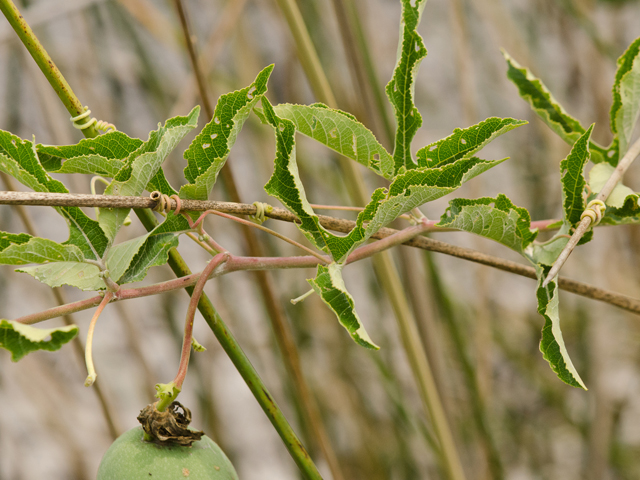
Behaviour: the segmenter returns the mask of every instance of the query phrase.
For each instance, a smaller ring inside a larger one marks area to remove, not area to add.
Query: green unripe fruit
[[[142,427],[135,427],[119,437],[106,452],[100,464],[97,476],[97,480],[204,480],[238,480],[238,476],[233,466],[219,446],[208,437],[204,436],[190,447],[176,445],[170,446],[163,446],[144,441],[143,437],[144,433]]]

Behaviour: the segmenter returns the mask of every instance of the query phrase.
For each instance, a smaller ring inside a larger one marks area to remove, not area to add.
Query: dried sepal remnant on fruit
[[[204,431],[193,431],[188,428],[192,418],[190,410],[175,400],[163,413],[156,409],[155,404],[149,404],[141,411],[137,418],[146,433],[154,443],[167,446],[172,445],[191,446],[195,441],[199,441],[204,434]]]

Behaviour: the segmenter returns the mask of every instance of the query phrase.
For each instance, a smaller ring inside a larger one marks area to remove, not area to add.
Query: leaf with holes
[[[295,157],[295,127],[292,121],[279,118],[265,97],[262,101],[264,119],[273,127],[276,137],[276,154],[274,172],[264,190],[284,203],[302,221],[298,226],[309,239],[319,248],[331,254],[336,263],[343,263],[350,252],[369,238],[380,229],[411,209],[450,193],[472,178],[505,160],[487,161],[475,157],[459,159],[436,168],[423,168],[407,171],[398,175],[387,189],[378,189],[373,193],[371,201],[358,216],[355,228],[345,236],[337,236],[321,227],[317,216],[307,201],[303,185],[300,180]]]
[[[142,140],[130,137],[120,131],[113,131],[94,138],[83,139],[77,145],[53,146],[38,144],[36,149],[42,165],[47,171],[61,173],[81,173],[89,173],[112,176],[105,172],[113,171],[114,166],[119,165],[118,160],[123,161],[143,144]],[[95,171],[81,171],[91,169],[95,167]]]
[[[573,145],[586,131],[577,119],[569,115],[553,96],[541,80],[536,77],[526,68],[520,65],[507,53],[503,49],[503,54],[508,64],[507,76],[516,86],[521,97],[528,102],[535,113],[557,134],[569,145]],[[590,146],[593,163],[609,162],[615,165],[617,161],[617,154],[613,148],[605,148],[591,141]]]
[[[313,289],[334,312],[338,318],[342,326],[348,331],[350,335],[356,343],[367,348],[378,350],[379,348],[370,338],[365,329],[355,309],[353,300],[351,296],[346,290],[341,273],[342,266],[332,262],[329,266],[318,265],[316,278],[307,280]]]
[[[433,168],[442,166],[462,159],[469,158],[483,148],[497,137],[520,126],[527,124],[528,122],[511,118],[491,117],[475,125],[464,129],[457,129],[449,136],[422,148],[417,152],[418,168]]]
[[[393,155],[396,174],[403,167],[411,169],[416,167],[410,149],[412,140],[422,123],[422,118],[414,103],[415,81],[417,72],[422,59],[428,54],[423,41],[417,30],[423,10],[426,4],[426,0],[402,0],[402,14],[400,28],[401,33],[396,66],[392,78],[386,87],[385,91],[394,109],[397,125]]]
[[[29,353],[39,350],[54,351],[58,350],[65,344],[72,340],[78,333],[78,326],[72,325],[49,329],[41,329],[11,321],[2,319],[0,322],[0,347],[10,351],[12,356],[12,361],[17,362]]]
[[[217,179],[218,174],[224,165],[240,131],[253,108],[267,90],[267,83],[274,66],[270,65],[261,71],[251,85],[243,89],[223,95],[219,99],[216,106],[213,119],[207,124],[185,152],[184,157],[189,164],[184,170],[185,178],[190,182],[180,188],[180,198],[206,200],[210,193]]]
[[[22,139],[4,131],[0,131],[0,170],[12,176],[28,187],[38,192],[68,193],[67,188],[59,181],[52,178],[45,170],[41,164],[33,143]],[[79,207],[56,207],[57,211],[64,217],[68,224],[70,232],[69,239],[63,243],[78,246],[85,258],[96,260],[101,258],[108,244],[108,240],[97,222],[89,218]]]
[[[5,232],[0,232],[0,264],[23,265],[33,263],[45,263],[63,261],[83,262],[84,258],[79,248],[73,245],[64,245],[45,238],[33,237],[27,234],[13,234]]]
[[[640,37],[634,41],[617,61],[618,66],[613,87],[613,102],[610,112],[610,119],[611,129],[615,136],[614,144],[617,151],[617,155],[620,159],[627,151],[640,111]]]
[[[377,140],[371,131],[349,114],[340,110],[330,108],[323,104],[304,105],[280,104],[273,107],[277,115],[294,123],[297,131],[312,138],[339,153],[361,164],[389,180],[393,178],[394,172],[394,159]]]
[[[200,108],[196,107],[186,116],[177,116],[166,121],[165,125],[150,134],[149,139],[127,157],[124,165],[116,175],[104,192],[105,195],[137,196],[141,194],[152,179],[156,178],[163,162],[178,143],[188,133],[196,127]],[[114,209],[100,208],[99,223],[111,242],[131,210],[127,208],[118,208]]]
[[[326,238],[332,235],[320,225],[318,218],[307,200],[305,191],[300,179],[296,161],[295,140],[296,127],[292,121],[278,117],[267,98],[262,97],[262,117],[264,121],[272,126],[276,139],[276,157],[274,161],[274,171],[269,181],[264,187],[266,192],[270,195],[277,198],[293,212],[297,215],[301,223],[297,226],[316,246],[324,251],[328,252]]]
[[[561,332],[558,305],[559,289],[557,283],[557,277],[545,287],[542,287],[542,282],[546,277],[550,269],[548,265],[538,265],[536,268],[539,281],[537,290],[538,312],[545,318],[545,324],[542,330],[542,338],[540,344],[540,350],[552,369],[562,381],[572,386],[580,388],[587,389],[570,358]]]
[[[517,207],[504,195],[500,194],[495,198],[466,199],[458,198],[451,201],[437,226],[457,229],[473,233],[496,241],[524,255],[525,249],[533,242],[537,235],[537,231],[530,231],[530,214],[525,208]]]

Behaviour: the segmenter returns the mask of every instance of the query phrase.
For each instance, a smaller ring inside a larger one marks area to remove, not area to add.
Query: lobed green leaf
[[[525,249],[533,242],[537,235],[537,231],[530,231],[530,214],[525,208],[515,206],[507,196],[501,194],[494,198],[466,199],[458,198],[450,201],[449,206],[442,216],[438,226],[450,228],[454,228],[472,233],[494,240],[524,255]]]
[[[128,270],[132,262],[150,235],[149,233],[124,242],[120,243],[112,247],[109,251],[105,262],[110,277],[113,281],[118,283],[120,279]]]
[[[12,361],[17,362],[29,353],[38,350],[54,351],[58,350],[66,343],[72,340],[78,333],[78,326],[72,325],[49,329],[41,329],[11,321],[2,319],[0,322],[0,347],[10,351],[12,356]]]
[[[26,273],[32,276],[41,282],[53,288],[59,287],[63,285],[68,285],[76,287],[84,291],[95,291],[105,289],[105,285],[103,279],[99,276],[100,270],[96,265],[78,262],[57,262],[36,266],[16,268],[16,272]]]
[[[309,106],[305,105],[280,104],[273,107],[278,117],[292,121],[295,125],[297,131],[323,144],[337,152],[363,165],[376,173],[390,180],[394,177],[394,159],[377,140],[372,132],[351,115],[340,110],[330,108],[323,104],[317,103]]]
[[[318,265],[316,278],[307,280],[314,290],[331,309],[337,316],[341,325],[345,328],[356,343],[367,348],[378,350],[379,348],[370,338],[365,329],[355,309],[353,300],[351,296],[346,290],[341,273],[342,266],[333,262],[329,266]]]
[[[27,234],[13,234],[5,232],[0,232],[0,263],[4,264],[19,265],[23,265],[33,263],[45,263],[63,261],[68,261],[81,262],[85,259],[79,248],[74,245],[63,245],[48,239],[31,236]]]
[[[584,167],[590,159],[591,156],[589,146],[593,125],[591,125],[587,131],[577,139],[568,156],[560,162],[563,203],[564,220],[570,227],[576,227],[580,222],[580,218],[586,207],[585,201],[583,196],[586,184],[584,173]]]
[[[30,275],[53,288],[65,285],[74,286],[82,290],[89,291],[104,290],[106,286],[98,266],[84,262],[80,259],[75,261],[69,260],[61,261],[56,259],[54,263],[47,263],[43,265],[30,267],[23,267],[16,270]],[[150,259],[138,262],[132,271],[131,266],[142,249],[151,233],[147,234],[113,246],[107,253],[105,260],[106,272],[111,280],[117,283],[128,271],[130,276],[145,278],[144,275],[154,262]],[[14,248],[26,247],[30,242]],[[0,252],[0,257],[6,252]]]
[[[38,144],[36,148],[38,155],[43,166],[47,171],[59,171],[68,160],[91,156],[101,157],[107,160],[124,160],[142,145],[142,140],[136,138],[132,138],[121,132],[117,131],[113,131],[93,138],[82,139],[78,144],[62,146],[53,146]]]
[[[137,282],[144,279],[150,267],[164,265],[168,260],[168,253],[170,249],[178,246],[178,235],[174,233],[168,233],[154,234],[152,233],[137,252],[124,273],[119,279],[118,283],[123,284]]]
[[[593,166],[589,173],[589,184],[592,194],[598,194],[616,169],[608,164],[598,164]],[[638,195],[630,188],[626,186],[620,181],[605,201],[606,205],[617,209],[622,208],[629,198],[631,196],[636,196]]]
[[[0,170],[12,176],[28,187],[38,192],[68,193],[67,189],[61,182],[50,177],[41,164],[33,143],[15,136],[8,132],[0,131]],[[57,211],[64,217],[68,224],[70,232],[69,239],[63,243],[78,246],[85,258],[96,260],[101,258],[108,244],[108,240],[97,222],[90,218],[77,207],[56,207]]]
[[[619,181],[605,202],[607,207],[606,211],[601,223],[607,225],[632,224],[640,223],[640,195]],[[608,164],[596,164],[589,172],[589,186],[593,195],[598,194],[606,182],[614,171],[614,167]]]
[[[189,162],[183,173],[189,182],[180,189],[180,198],[206,200],[215,184],[218,174],[228,158],[231,148],[235,143],[237,136],[254,106],[267,90],[267,83],[274,66],[270,65],[261,71],[251,85],[243,89],[223,95],[219,99],[216,106],[213,119],[207,124],[185,152],[183,157]]]
[[[507,76],[516,86],[521,97],[528,102],[535,113],[557,134],[570,145],[574,144],[586,131],[577,119],[569,115],[553,96],[541,80],[536,77],[526,68],[517,63],[504,49],[503,54],[507,62],[508,67]],[[607,161],[615,165],[617,161],[616,151],[612,148],[604,148],[591,141],[590,146],[594,163]]]
[[[587,389],[570,358],[561,332],[558,305],[559,289],[557,283],[557,277],[545,287],[542,287],[542,283],[549,271],[551,266],[539,264],[536,269],[539,278],[537,293],[538,311],[545,319],[545,324],[542,330],[542,338],[540,344],[540,350],[552,369],[562,381],[572,386],[580,388]]]
[[[627,151],[640,111],[640,37],[634,41],[617,61],[618,66],[613,87],[613,102],[610,112],[610,119],[611,129],[615,136],[614,148],[617,150],[616,157],[621,158]]]
[[[397,61],[392,78],[386,87],[385,91],[394,109],[397,125],[393,157],[396,173],[402,168],[411,169],[416,167],[410,149],[412,140],[422,123],[422,118],[414,104],[415,80],[420,63],[427,53],[423,40],[417,31],[426,0],[402,0],[402,14],[400,28],[400,38]]]
[[[77,173],[102,175],[113,178],[122,167],[125,159],[142,145],[142,140],[129,137],[120,131],[114,131],[94,138],[84,139],[75,145],[53,146],[38,144],[36,148],[41,163],[45,170],[55,173]]]
[[[64,162],[58,170],[51,170],[52,173],[65,173],[67,174],[76,173],[98,175],[106,176],[111,178],[115,177],[120,170],[124,165],[123,160],[110,159],[97,155],[86,155],[72,158]]]
[[[149,139],[127,157],[124,164],[103,193],[109,195],[139,196],[147,186],[158,174],[164,161],[180,140],[196,126],[200,108],[196,106],[187,116],[179,116],[167,120],[164,126],[160,127],[149,135]],[[101,208],[98,216],[100,225],[109,240],[112,241],[131,209],[125,208],[111,209]]]
[[[452,135],[424,147],[417,152],[418,168],[436,168],[454,162],[460,159],[469,158],[497,137],[520,126],[527,124],[528,122],[511,118],[491,117],[475,125],[464,129],[455,129]]]
[[[371,201],[358,216],[355,228],[345,236],[336,236],[320,226],[318,218],[309,204],[299,177],[295,155],[295,127],[292,121],[279,118],[265,97],[262,101],[264,118],[273,127],[276,137],[276,155],[274,173],[265,187],[265,191],[279,199],[293,212],[298,216],[301,222],[298,226],[307,237],[319,248],[331,254],[336,262],[343,263],[349,253],[380,229],[411,209],[455,191],[465,182],[505,160],[491,161],[482,160],[475,157],[460,159],[437,168],[424,168],[407,171],[396,176],[388,189],[378,189],[373,193]]]

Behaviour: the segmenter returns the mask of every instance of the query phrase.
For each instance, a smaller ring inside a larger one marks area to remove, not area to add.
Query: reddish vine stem
[[[193,291],[191,297],[186,316],[181,354],[178,371],[173,381],[166,385],[159,385],[156,387],[160,393],[163,389],[165,393],[160,395],[160,399],[156,404],[156,409],[161,412],[165,411],[168,406],[175,400],[180,392],[188,370],[193,337],[193,325],[198,304],[203,293],[204,286],[215,269],[230,258],[229,252],[222,252],[213,257],[198,277]]]
[[[209,262],[199,277],[190,300],[186,316],[179,370],[173,382],[180,390],[186,376],[192,346],[193,330],[193,325],[198,303],[203,292],[204,286],[208,280],[212,272],[221,264],[229,259],[229,254],[225,252],[216,255]]]
[[[259,229],[303,250],[316,258],[323,263],[329,263],[328,259],[309,248],[279,233],[250,221],[221,212],[213,210],[206,210],[194,223],[187,214],[184,215],[187,219],[191,228],[201,227],[205,217],[211,213],[247,226]],[[198,230],[203,234],[206,233],[202,230]],[[207,235],[208,239],[211,240],[209,236]]]
[[[454,256],[536,280],[535,268],[511,261],[497,258],[474,250],[450,245],[433,239],[418,236],[401,244]],[[292,268],[312,268],[318,264],[317,258],[310,256],[284,257],[239,257],[231,255],[218,271],[214,271],[208,276],[211,278],[238,271]],[[577,281],[559,277],[559,288],[581,296],[611,304],[640,316],[640,301],[631,297],[599,288]],[[113,301],[125,300],[158,294],[195,285],[203,273],[194,273],[158,284],[128,289],[120,289],[114,296]],[[102,297],[98,295],[87,299],[53,308],[18,318],[14,321],[25,324],[32,324],[94,307],[101,302]],[[382,242],[377,242],[357,248],[347,259],[347,264],[365,258],[389,247]],[[410,235],[405,232],[386,228],[379,232],[382,238],[395,238],[391,244],[395,245]],[[419,225],[409,229],[420,229]]]

